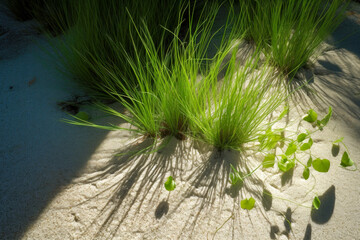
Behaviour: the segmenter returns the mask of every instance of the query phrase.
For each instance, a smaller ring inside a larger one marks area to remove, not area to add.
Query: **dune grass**
[[[273,87],[271,71],[270,67],[265,67],[260,70],[255,70],[259,57],[258,51],[246,64],[237,62],[237,52],[240,41],[230,41],[236,34],[235,30],[223,37],[216,54],[212,59],[205,58],[212,38],[218,29],[213,29],[213,25],[219,9],[219,5],[214,4],[203,9],[198,22],[192,30],[193,14],[189,8],[190,26],[185,43],[179,39],[179,26],[173,34],[173,39],[169,48],[163,54],[159,52],[146,24],[138,27],[133,23],[146,54],[141,56],[137,50],[138,45],[133,43],[135,57],[125,54],[127,63],[133,72],[134,79],[125,82],[119,75],[117,71],[113,72],[106,65],[98,63],[97,68],[98,74],[109,77],[102,80],[108,82],[103,89],[116,98],[118,102],[124,105],[130,114],[126,115],[118,112],[105,105],[99,105],[101,109],[108,113],[122,118],[136,127],[135,131],[149,137],[158,138],[173,136],[179,139],[184,139],[188,136],[198,139],[214,146],[219,150],[228,149],[242,150],[243,144],[253,141],[257,141],[259,134],[269,126],[264,122],[271,112],[275,110],[285,98]],[[239,24],[231,12],[229,16],[225,28]],[[67,122],[80,125],[98,126],[79,119],[80,121],[67,120]],[[221,72],[225,72],[224,80],[219,78]],[[179,17],[185,17],[181,13]]]
[[[202,11],[200,18],[201,24],[193,25],[193,9],[185,6],[178,16],[179,24],[184,17],[188,17],[189,27],[185,43],[179,37],[181,26],[180,24],[172,34],[173,38],[168,48],[159,50],[153,37],[145,21],[139,27],[131,16],[131,20],[135,31],[141,42],[145,54],[139,52],[137,43],[133,42],[133,55],[128,54],[121,44],[112,43],[120,55],[125,55],[124,59],[131,72],[132,79],[125,78],[123,75],[119,75],[119,70],[113,72],[105,65],[100,62],[97,65],[97,70],[107,85],[99,85],[103,91],[112,96],[119,102],[124,105],[129,112],[130,116],[123,115],[104,105],[100,105],[101,109],[116,116],[120,117],[134,125],[138,131],[146,136],[157,138],[171,135],[183,140],[188,129],[188,119],[186,115],[186,108],[191,108],[191,95],[196,89],[198,76],[204,66],[204,62],[209,62],[204,57],[211,38],[211,30],[218,9],[218,5],[212,5]],[[162,30],[168,32],[168,28]]]
[[[25,21],[35,19],[42,25],[42,31],[51,33],[53,35],[57,35],[63,32],[64,29],[68,29],[74,22],[76,13],[76,8],[74,8],[71,0],[6,0],[5,3],[15,16],[17,20],[21,21]]]
[[[293,77],[299,69],[305,66],[320,53],[320,48],[321,44],[336,28],[344,18],[344,12],[349,1],[339,0],[321,0],[317,1],[309,0],[290,0],[286,1],[280,0],[261,1],[255,0],[250,5],[248,0],[239,0],[240,9],[246,9],[239,12],[239,16],[242,22],[239,32],[244,33],[247,39],[253,41],[267,56],[271,58],[272,64],[278,68],[281,72]]]
[[[205,94],[196,102],[197,110],[188,113],[190,117],[192,125],[191,127],[193,136],[214,146],[219,150],[230,149],[241,151],[243,150],[244,144],[257,141],[260,135],[274,123],[267,121],[269,116],[286,98],[274,84],[273,70],[268,64],[264,64],[258,71],[256,68],[259,56],[256,52],[246,63],[241,65],[236,60],[236,46],[231,50],[232,57],[226,65],[226,73],[223,79],[218,83],[210,78],[213,76],[206,76],[206,82],[210,82],[210,92]],[[205,106],[202,102],[206,102]]]
[[[77,18],[74,25],[70,30],[65,32],[65,37],[55,48],[57,52],[57,56],[62,64],[64,72],[69,72],[77,82],[81,84],[91,94],[106,97],[107,92],[103,89],[110,81],[112,87],[116,87],[116,83],[111,82],[113,78],[105,71],[96,70],[98,65],[102,65],[112,73],[128,82],[136,78],[133,73],[123,52],[130,56],[129,57],[134,58],[138,55],[141,61],[145,54],[145,50],[141,41],[133,26],[141,26],[143,21],[147,23],[148,30],[160,54],[162,48],[171,41],[171,35],[161,29],[164,27],[171,29],[176,29],[178,17],[180,1],[169,2],[162,0],[147,1],[143,2],[135,1],[121,1],[109,0],[105,1],[91,0],[80,0],[72,3],[73,7],[78,10]],[[121,92],[121,87],[116,90]]]

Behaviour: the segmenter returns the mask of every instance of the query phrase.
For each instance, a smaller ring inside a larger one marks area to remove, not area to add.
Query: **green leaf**
[[[339,143],[343,141],[344,137],[342,137],[338,139],[333,142],[334,144]]]
[[[312,163],[314,169],[319,172],[328,172],[330,167],[330,161],[327,159],[322,159],[319,158],[315,159]]]
[[[333,143],[332,145],[332,149],[331,150],[333,156],[336,157],[339,153],[340,149],[340,145],[338,144]]]
[[[312,123],[316,121],[317,119],[317,113],[312,109],[311,108],[308,112],[308,114],[302,119],[310,123]]]
[[[87,121],[90,119],[89,115],[85,112],[83,111],[81,111],[79,112],[74,116],[82,120]]]
[[[166,190],[169,191],[173,191],[176,187],[175,181],[174,181],[172,176],[169,176],[167,179],[167,180],[164,184]]]
[[[304,140],[306,140],[304,139],[308,136],[307,135],[306,133],[302,133],[298,135],[297,140],[298,142],[302,142]]]
[[[278,166],[281,171],[286,172],[293,168],[295,166],[295,162],[293,160],[289,160],[286,156],[283,155],[281,160],[278,162]]]
[[[295,153],[297,149],[297,145],[293,142],[291,143],[290,143],[285,153],[285,155],[289,156]]]
[[[308,143],[301,144],[303,145],[300,147],[300,150],[304,151],[310,149],[312,147],[313,143],[313,141],[311,137],[308,142]]]
[[[347,152],[345,151],[343,154],[341,161],[341,164],[340,165],[344,167],[352,166],[354,163],[350,158]]]
[[[323,127],[320,120],[317,120],[316,123],[317,126],[320,130],[321,132],[323,129]]]
[[[320,120],[322,127],[326,126],[326,125],[329,121],[331,117],[332,113],[332,109],[330,106],[327,114],[321,121]]]
[[[275,162],[275,155],[273,154],[267,154],[264,159],[262,163],[264,169],[265,168],[269,168],[274,166]]]
[[[255,199],[251,197],[249,199],[245,199],[241,200],[241,208],[243,209],[252,210],[250,209],[254,208],[255,203]]]
[[[321,202],[319,198],[318,197],[317,195],[313,200],[312,204],[315,209],[318,210],[321,204]]]
[[[310,175],[310,171],[308,167],[306,167],[303,172],[303,177],[306,181],[308,179]]]
[[[312,157],[310,156],[309,160],[307,162],[307,167],[311,167],[312,163]]]

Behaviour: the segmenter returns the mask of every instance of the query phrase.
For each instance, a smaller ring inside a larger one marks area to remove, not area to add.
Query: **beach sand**
[[[304,76],[314,76],[309,86],[316,91],[316,95],[309,93],[305,88],[296,93],[290,103],[293,107],[287,119],[289,129],[305,131],[305,129],[314,130],[310,124],[298,121],[310,107],[318,111],[320,116],[324,116],[329,105],[333,107],[333,116],[325,130],[314,135],[313,154],[330,160],[331,165],[329,173],[313,172],[308,181],[302,178],[303,167],[298,166],[290,173],[282,174],[277,168],[258,171],[242,185],[231,187],[227,178],[229,163],[238,161],[247,163],[247,167],[254,167],[263,160],[257,152],[249,152],[245,155],[230,151],[220,153],[203,144],[189,140],[181,141],[172,138],[167,146],[158,152],[130,157],[128,153],[150,145],[151,141],[136,137],[125,131],[108,132],[103,130],[69,125],[59,121],[69,116],[58,107],[58,102],[76,100],[76,96],[84,96],[83,91],[68,76],[60,74],[56,68],[56,62],[44,50],[49,48],[45,37],[37,32],[34,22],[17,22],[6,14],[7,10],[1,7],[0,28],[0,159],[0,239],[214,239],[360,239],[360,171],[350,171],[339,167],[344,146],[337,157],[331,156],[332,141],[343,137],[353,161],[359,166],[360,114],[360,11],[359,4],[353,3],[346,19],[327,41],[329,45],[310,70],[304,71]],[[88,111],[95,122],[104,124],[110,123],[126,127],[130,126],[117,118],[108,117],[87,105],[80,104],[80,110]],[[256,200],[255,208],[250,211],[240,209],[240,200],[251,197]],[[162,186],[169,175],[174,177],[177,187],[170,193]],[[322,204],[318,212],[310,209],[315,194],[319,195]],[[264,191],[272,194],[271,198]]]

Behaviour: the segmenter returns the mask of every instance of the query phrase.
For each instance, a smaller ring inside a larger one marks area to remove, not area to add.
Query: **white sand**
[[[241,189],[232,189],[223,176],[230,163],[239,160],[240,156],[236,153],[227,151],[220,155],[209,152],[206,147],[189,141],[181,142],[173,139],[162,152],[130,159],[125,156],[114,157],[116,153],[122,152],[146,145],[140,141],[134,146],[135,139],[127,132],[108,132],[96,129],[72,126],[58,121],[67,115],[59,109],[56,102],[67,100],[82,92],[77,86],[57,72],[52,61],[40,48],[45,42],[21,23],[6,24],[13,40],[9,41],[9,35],[0,36],[0,97],[0,120],[2,127],[0,133],[0,239],[213,239],[360,239],[360,174],[339,168],[340,155],[336,158],[331,155],[331,141],[343,136],[353,160],[359,165],[360,113],[360,32],[341,42],[320,57],[313,68],[315,78],[312,86],[320,95],[313,99],[301,90],[294,104],[305,109],[313,108],[323,110],[332,105],[335,115],[324,131],[314,136],[314,154],[331,160],[331,167],[328,173],[313,172],[314,176],[306,181],[301,177],[303,167],[298,166],[291,177],[284,176],[276,170],[260,171],[252,178],[247,179]],[[265,188],[277,197],[288,199],[309,207],[315,194],[323,195],[321,209],[315,214],[311,215],[311,209],[278,199],[262,202],[262,192]],[[356,18],[352,15],[347,20],[335,34],[334,40],[360,29]],[[240,200],[251,196],[257,200],[255,209],[248,211],[239,208]],[[163,187],[164,179],[170,175],[174,176],[177,186],[170,195]],[[119,119],[101,117],[99,113],[90,111],[98,122],[121,124]],[[253,167],[261,160],[257,153],[241,158]],[[293,110],[289,118],[291,126],[295,127],[301,113]],[[309,124],[303,123],[299,129],[313,129]],[[0,26],[12,20],[1,17]]]

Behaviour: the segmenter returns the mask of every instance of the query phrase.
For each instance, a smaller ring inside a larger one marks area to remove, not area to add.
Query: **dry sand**
[[[329,105],[333,106],[334,116],[324,131],[316,134],[313,153],[331,161],[330,171],[324,174],[316,172],[306,181],[301,176],[303,168],[299,166],[290,174],[282,174],[276,169],[257,172],[252,178],[247,178],[242,186],[231,187],[227,179],[229,163],[237,161],[247,162],[249,167],[254,167],[262,160],[260,154],[248,152],[246,156],[230,151],[220,154],[199,143],[172,139],[164,149],[152,155],[140,155],[130,159],[128,155],[115,156],[152,144],[148,140],[136,139],[127,132],[111,132],[68,125],[58,120],[68,116],[58,108],[57,102],[67,100],[82,93],[79,87],[57,72],[53,61],[41,49],[47,45],[45,39],[27,26],[32,23],[19,23],[5,16],[2,8],[0,26],[7,29],[0,37],[0,121],[2,126],[0,134],[0,239],[260,239],[360,239],[360,174],[339,167],[340,155],[334,158],[331,153],[331,141],[343,136],[353,160],[359,165],[360,113],[360,45],[359,20],[356,14],[351,14],[329,40],[330,48],[319,57],[312,69],[304,75],[313,75],[314,79],[310,85],[317,92],[316,97],[303,89],[295,95],[292,103],[295,107],[288,118],[289,129],[312,129],[311,125],[304,123],[298,124],[299,117],[311,107],[320,111],[322,116]],[[97,122],[127,125],[118,119],[104,117],[101,113],[87,109]],[[250,211],[239,208],[240,200],[253,196],[256,200],[256,207]],[[163,187],[164,179],[170,175],[174,176],[177,186],[170,194]],[[319,195],[322,202],[321,208],[315,212],[309,208],[315,194]],[[263,195],[264,189],[274,195],[272,199]],[[351,33],[355,33],[342,41],[337,41]],[[278,198],[290,199],[302,206]],[[359,14],[359,5],[352,5]]]

